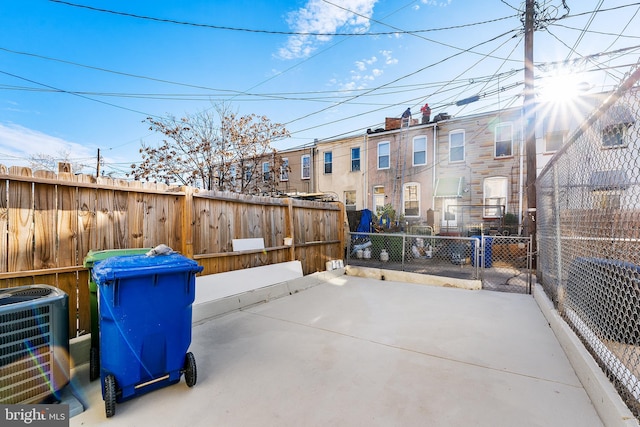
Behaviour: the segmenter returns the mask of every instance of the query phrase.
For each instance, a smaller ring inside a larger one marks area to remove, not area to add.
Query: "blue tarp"
[[[356,229],[357,232],[364,232],[368,233],[372,230],[370,230],[370,226],[372,219],[372,213],[373,212],[368,209],[363,209],[361,212],[361,218],[359,223]]]

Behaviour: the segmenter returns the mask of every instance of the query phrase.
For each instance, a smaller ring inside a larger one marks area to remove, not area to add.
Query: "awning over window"
[[[626,189],[630,183],[626,171],[622,170],[607,170],[603,171],[596,171],[591,174],[589,183],[594,191],[602,191]]]
[[[434,197],[452,198],[457,197],[462,197],[464,186],[464,177],[445,177],[437,179],[435,188]]]
[[[601,127],[606,130],[607,128],[619,126],[624,126],[628,127],[634,124],[636,120],[634,113],[626,106],[622,105],[613,105],[607,110],[602,114],[601,120]]]

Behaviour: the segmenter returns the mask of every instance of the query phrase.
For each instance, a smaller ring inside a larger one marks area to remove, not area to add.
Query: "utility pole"
[[[535,22],[535,0],[526,0],[525,19],[525,70],[524,115],[526,125],[525,132],[526,173],[527,216],[529,233],[532,238],[533,251],[535,254],[536,248],[536,186],[535,186],[537,167],[535,130],[536,120],[534,82],[533,41]]]
[[[100,165],[101,161],[100,156],[100,150],[98,147],[97,152],[97,162],[96,173],[96,177],[99,177],[100,175]]]

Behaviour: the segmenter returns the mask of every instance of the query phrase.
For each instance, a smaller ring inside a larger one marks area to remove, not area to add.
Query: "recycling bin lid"
[[[197,262],[180,254],[174,253],[174,254],[150,256],[144,254],[119,256],[111,257],[96,263],[93,268],[92,273],[94,280],[99,284],[117,279],[132,278],[144,276],[182,272],[191,272],[198,273],[204,269]]]
[[[87,253],[85,257],[83,266],[86,268],[91,268],[94,263],[104,260],[111,257],[118,256],[129,255],[146,254],[152,248],[129,248],[127,249],[119,249],[99,250],[97,251],[91,250]]]

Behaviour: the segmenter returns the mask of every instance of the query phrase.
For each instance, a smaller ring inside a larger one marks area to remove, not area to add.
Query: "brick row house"
[[[503,231],[505,214],[522,212],[522,182],[524,174],[522,156],[522,121],[520,107],[451,119],[445,115],[436,116],[434,122],[369,134],[368,147],[373,154],[369,160],[369,188],[372,198],[372,208],[374,212],[380,211],[383,204],[390,203],[396,209],[396,219],[403,222],[408,231],[421,226],[430,226],[435,234],[464,235],[494,231]]]
[[[430,123],[420,123],[416,120],[386,119],[384,129],[369,130],[365,134],[316,142],[306,147],[278,152],[286,167],[280,169],[280,180],[276,186],[279,193],[300,196],[323,197],[343,202],[347,210],[370,209],[376,216],[376,226],[395,227],[410,232],[429,227],[433,233],[464,236],[482,233],[520,234],[526,224],[526,171],[524,131],[525,123],[520,106],[496,111],[452,118],[445,113],[436,115]],[[538,172],[562,145],[571,131],[601,102],[605,94],[584,96],[581,102],[570,107],[543,105],[537,109],[536,147]],[[268,158],[263,169],[268,170]]]

